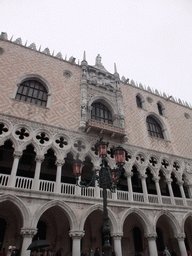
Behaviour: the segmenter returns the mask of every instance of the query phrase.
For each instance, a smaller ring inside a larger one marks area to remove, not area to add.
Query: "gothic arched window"
[[[28,80],[21,83],[18,88],[16,96],[16,99],[30,103],[34,104],[39,106],[46,107],[47,103],[48,93],[45,87],[39,82],[35,80]]]
[[[136,97],[136,101],[137,107],[142,108],[143,108],[142,103],[141,97],[137,95]]]
[[[160,125],[152,116],[148,116],[146,120],[148,129],[148,132],[150,136],[164,139],[163,133],[162,129]]]
[[[163,109],[161,104],[159,103],[157,103],[158,110],[159,114],[163,116]]]
[[[110,124],[112,124],[112,117],[111,113],[107,107],[101,103],[100,102],[96,102],[92,104],[91,117],[91,119],[95,119],[95,120]]]

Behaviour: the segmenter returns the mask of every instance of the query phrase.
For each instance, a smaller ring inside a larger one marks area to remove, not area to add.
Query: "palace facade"
[[[47,239],[50,243],[53,256],[60,248],[63,256],[80,256],[81,251],[92,256],[97,247],[102,248],[102,230],[103,194],[96,181],[88,188],[78,188],[72,169],[72,162],[78,156],[84,163],[82,180],[90,181],[93,174],[100,169],[101,159],[94,152],[94,145],[101,136],[110,143],[108,149],[119,145],[125,148],[128,153],[122,176],[115,193],[107,191],[111,241],[117,256],[131,256],[148,252],[150,256],[156,256],[162,253],[165,247],[178,256],[187,256],[186,249],[192,250],[192,108],[189,104],[173,97],[163,94],[124,78],[120,78],[115,64],[113,74],[109,73],[102,64],[100,55],[96,57],[95,65],[89,65],[84,52],[82,63],[77,64],[73,56],[68,60],[62,58],[62,54],[52,55],[48,48],[42,51],[37,49],[35,44],[23,45],[20,38],[15,41],[8,40],[6,33],[1,33],[0,40],[0,212],[0,249],[13,245],[20,249],[22,256],[31,255],[27,248],[33,239]],[[106,161],[111,168],[115,168],[115,160],[108,154]]]

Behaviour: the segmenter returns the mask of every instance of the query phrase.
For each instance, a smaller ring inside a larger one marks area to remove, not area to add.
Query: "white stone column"
[[[42,156],[36,156],[36,165],[34,178],[33,183],[32,189],[37,190],[39,190],[39,179],[40,175],[41,165],[44,159],[44,157]]]
[[[129,172],[125,174],[127,178],[128,188],[129,197],[129,201],[132,202],[133,200],[133,195],[132,182],[131,178],[133,175],[133,173],[131,172]]]
[[[95,196],[96,198],[100,198],[100,189],[98,185],[98,183],[99,182],[95,181]],[[97,173],[95,174],[99,176],[99,167],[97,167],[95,172]]]
[[[32,243],[32,239],[35,234],[37,233],[37,229],[36,228],[32,229],[28,228],[22,228],[21,230],[21,234],[23,237],[23,241],[21,251],[21,255],[24,256],[30,256],[30,252],[32,251],[28,250],[27,251],[28,246]]]
[[[174,196],[171,184],[172,180],[171,177],[170,179],[166,179],[167,185],[168,183],[168,188],[171,200],[172,205],[176,205],[175,204]]]
[[[112,232],[111,237],[113,237],[114,248],[113,248],[116,254],[116,256],[122,256],[122,251],[121,240],[123,236],[123,233],[113,233]]]
[[[83,237],[85,232],[83,231],[71,231],[69,232],[70,238],[71,236],[73,240],[72,249],[72,256],[81,256],[81,246],[79,245],[81,245],[80,241],[81,243],[81,238]]]
[[[148,195],[146,183],[146,179],[147,175],[145,174],[140,174],[140,178],[142,183],[142,187],[144,196],[144,202],[148,203]]]
[[[155,234],[145,234],[145,238],[146,237],[148,241],[149,255],[150,256],[158,256],[157,248],[156,243],[156,239],[157,235]]]
[[[192,197],[192,184],[187,184],[187,187],[190,200]]]
[[[187,256],[187,252],[184,240],[185,238],[185,234],[179,234],[174,237],[177,239],[180,251],[180,255],[185,256]]]
[[[158,200],[159,204],[162,204],[162,199],[161,192],[159,184],[159,181],[160,177],[153,177],[153,179],[155,183],[157,193],[158,197]]]
[[[113,200],[117,200],[117,188],[116,191],[112,193],[112,198]]]
[[[177,182],[178,185],[180,189],[181,194],[184,204],[184,206],[187,206],[187,203],[185,193],[183,187],[183,183],[185,183],[181,180]]]
[[[8,186],[13,187],[15,187],[16,177],[17,170],[18,168],[19,160],[22,155],[22,152],[18,151],[15,151],[14,154],[14,159],[12,167],[11,174],[9,178]]]
[[[57,193],[61,193],[61,177],[62,167],[64,163],[64,161],[62,160],[57,160],[56,163],[57,167],[56,178],[56,186],[54,191]]]
[[[75,185],[75,195],[76,195],[80,196],[81,194],[81,190],[82,188],[77,185],[76,187]],[[82,182],[81,181],[81,176],[79,176],[78,179],[78,183]]]

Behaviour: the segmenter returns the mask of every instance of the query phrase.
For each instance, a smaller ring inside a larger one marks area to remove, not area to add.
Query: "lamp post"
[[[110,152],[111,156],[115,158],[117,168],[111,169],[108,165],[107,160],[106,162],[108,142],[104,142],[102,137],[95,145],[94,149],[96,156],[98,153],[101,160],[101,167],[99,171],[99,175],[95,174],[92,177],[91,181],[88,184],[84,181],[79,181],[79,177],[82,175],[83,163],[82,161],[78,159],[78,155],[76,160],[72,162],[73,168],[73,172],[76,178],[76,185],[83,187],[89,187],[93,182],[93,181],[97,180],[99,187],[103,189],[103,227],[102,231],[104,239],[104,244],[102,248],[105,256],[111,256],[110,234],[109,221],[107,205],[107,190],[108,188],[111,192],[115,192],[116,186],[119,181],[120,177],[124,170],[123,167],[127,154],[126,150],[119,146],[116,148],[112,148]]]

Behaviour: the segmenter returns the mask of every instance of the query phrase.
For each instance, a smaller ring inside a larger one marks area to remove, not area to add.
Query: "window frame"
[[[11,98],[14,100],[16,100],[25,103],[27,103],[29,102],[25,101],[21,101],[17,99],[16,98],[17,92],[20,85],[24,82],[28,80],[33,80],[37,81],[44,86],[47,91],[47,102],[46,107],[42,107],[44,108],[49,108],[51,107],[52,95],[52,90],[50,85],[48,81],[39,75],[37,74],[28,74],[21,77],[16,81],[13,93]],[[35,106],[41,107],[41,106],[31,103],[28,103],[34,105]]]
[[[111,112],[103,103],[99,101],[96,101],[91,104],[91,119],[94,120],[105,123],[106,124],[114,125],[113,124],[112,114]]]
[[[146,119],[147,129],[149,135],[154,138],[165,139],[164,129],[163,131],[162,126],[153,115],[148,115]],[[151,118],[152,122],[149,122]]]
[[[18,87],[17,93],[16,94],[15,99],[21,101],[36,105],[42,107],[46,107],[47,105],[48,94],[47,90],[43,84],[38,81],[34,79],[28,79],[30,80],[23,81]]]

